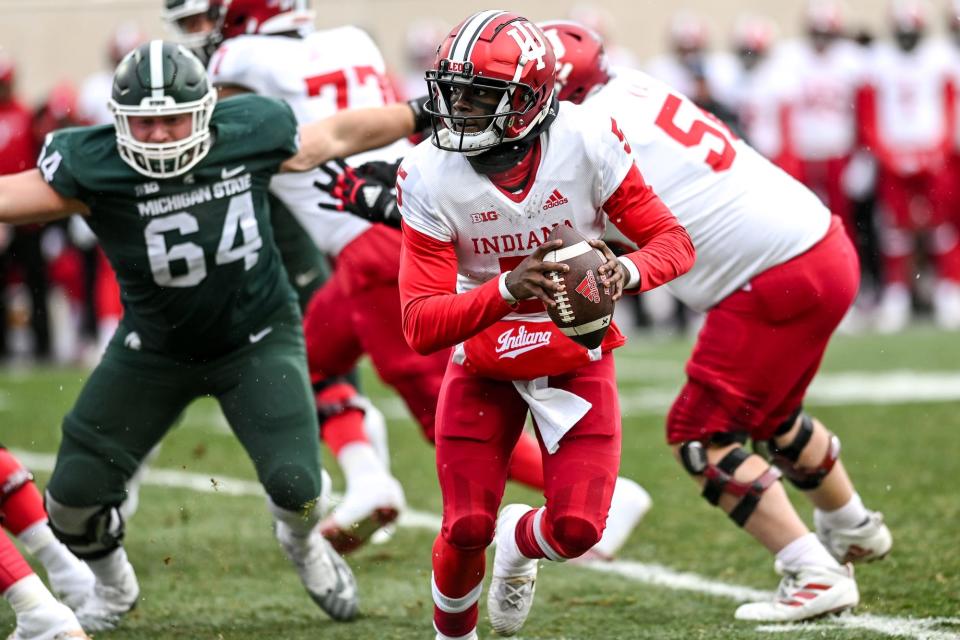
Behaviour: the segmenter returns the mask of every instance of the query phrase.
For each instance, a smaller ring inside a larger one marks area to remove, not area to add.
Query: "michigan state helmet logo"
[[[216,91],[211,87],[204,66],[189,50],[178,44],[155,40],[138,47],[127,55],[118,66],[114,74],[112,96],[108,105],[114,116],[118,150],[122,159],[136,171],[148,177],[161,179],[174,177],[186,173],[206,156],[212,143],[209,126],[216,101]],[[192,116],[190,132],[182,138],[170,141],[152,142],[135,138],[131,129],[131,118],[163,118],[187,114]]]

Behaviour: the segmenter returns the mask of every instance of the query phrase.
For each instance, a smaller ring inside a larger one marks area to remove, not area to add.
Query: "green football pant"
[[[78,507],[119,505],[126,497],[126,483],[149,451],[160,441],[186,406],[197,397],[208,395],[218,399],[228,423],[253,462],[259,479],[274,504],[291,512],[309,507],[320,494],[320,462],[317,418],[308,376],[299,314],[291,306],[263,325],[272,329],[260,338],[210,362],[182,362],[160,354],[135,351],[123,345],[128,330],[121,324],[102,361],[92,373],[63,424],[63,437],[48,491],[60,504]]]

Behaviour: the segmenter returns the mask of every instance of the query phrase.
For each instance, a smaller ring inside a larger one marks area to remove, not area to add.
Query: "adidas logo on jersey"
[[[514,335],[514,329],[510,328],[499,336],[497,340],[498,345],[495,352],[500,354],[499,359],[514,358],[522,354],[550,344],[552,333],[547,331],[528,332],[525,327],[520,326]]]
[[[561,194],[558,189],[554,189],[541,209],[545,210],[568,203],[568,199]]]

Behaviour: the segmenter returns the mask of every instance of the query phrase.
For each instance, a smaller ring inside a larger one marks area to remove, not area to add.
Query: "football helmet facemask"
[[[497,10],[477,12],[455,27],[446,37],[438,49],[434,68],[425,72],[430,98],[425,107],[433,122],[432,141],[437,148],[473,156],[508,142],[518,141],[535,132],[539,134],[543,130],[538,126],[547,117],[554,95],[555,56],[548,40],[536,25],[516,14]]]
[[[602,88],[610,79],[608,60],[600,36],[586,27],[573,21],[551,21],[538,24],[553,46],[557,63],[556,81],[559,100],[580,104],[591,95]]]
[[[108,105],[114,116],[118,150],[122,159],[136,171],[148,177],[163,179],[184,174],[202,160],[209,151],[212,143],[209,124],[216,104],[216,90],[210,85],[204,66],[195,55],[179,44],[155,40],[138,47],[125,57],[114,73],[112,95]],[[164,117],[182,114],[192,114],[191,134],[181,140],[159,143],[142,142],[132,136],[129,117]]]
[[[215,28],[202,31],[194,31],[186,28],[185,22],[195,16],[205,16],[211,25],[219,25],[224,11],[224,0],[164,0],[164,7],[162,17],[166,25],[176,41],[190,49],[205,63],[219,44]]]

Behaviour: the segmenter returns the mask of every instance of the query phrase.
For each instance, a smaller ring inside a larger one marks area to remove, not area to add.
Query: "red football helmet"
[[[927,20],[927,8],[925,4],[919,0],[893,0],[890,4],[890,18],[895,32],[913,33],[917,32],[921,32],[926,28]]]
[[[225,8],[218,31],[221,39],[225,40],[245,34],[272,34],[297,32],[306,27],[313,26],[314,12],[308,9],[308,0],[225,0]]]
[[[557,61],[556,81],[558,86],[558,100],[580,104],[590,95],[604,86],[609,80],[608,62],[600,35],[577,22],[560,20],[538,23],[552,45]]]
[[[808,33],[823,36],[836,36],[841,34],[844,29],[844,23],[843,8],[837,0],[810,0],[807,5],[804,19],[806,27]]]
[[[498,10],[487,10],[474,14],[455,27],[440,44],[433,69],[425,73],[431,99],[424,107],[432,117],[434,129],[433,143],[441,149],[475,155],[504,143],[524,139],[547,117],[554,95],[556,61],[552,47],[538,26],[517,14]]]
[[[735,24],[733,32],[733,40],[734,48],[738,51],[749,51],[759,54],[766,53],[770,48],[776,35],[776,28],[773,22],[766,17],[750,14],[740,15]]]

